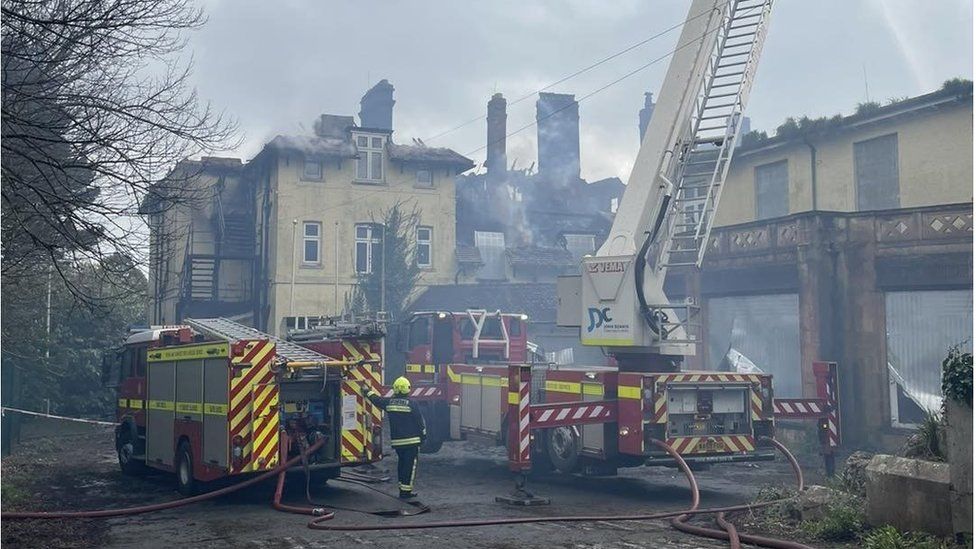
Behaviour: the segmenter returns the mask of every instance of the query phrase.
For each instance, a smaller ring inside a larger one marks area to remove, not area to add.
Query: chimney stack
[[[652,116],[655,107],[655,103],[653,99],[653,93],[647,92],[644,95],[644,106],[639,112],[639,126],[640,142],[642,143],[648,126]]]
[[[580,171],[579,106],[573,95],[542,92],[536,104],[537,114],[538,165],[540,175],[552,183],[565,183],[579,179]]]
[[[361,107],[359,112],[360,126],[374,129],[393,130],[392,118],[395,100],[393,98],[394,87],[384,78],[365,93],[360,102]]]
[[[487,104],[487,157],[486,162],[488,183],[495,183],[504,181],[507,170],[506,142],[507,122],[507,102],[501,93],[495,93]]]

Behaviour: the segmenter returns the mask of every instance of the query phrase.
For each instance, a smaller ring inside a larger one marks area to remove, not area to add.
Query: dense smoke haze
[[[681,21],[687,12],[687,1],[457,3],[444,1],[414,3],[211,0],[204,3],[210,22],[190,39],[197,68],[194,75],[200,94],[239,117],[248,139],[236,153],[249,158],[270,138],[279,133],[311,133],[311,122],[318,113],[355,114],[363,91],[383,77],[396,87],[395,128],[399,142],[428,138],[478,116],[483,119],[431,142],[483,161],[485,104],[493,92],[503,92],[509,101],[509,133],[534,121],[535,97],[512,105],[514,100]],[[972,76],[971,34],[972,4],[959,0],[931,3],[921,19],[917,2],[868,0],[853,3],[837,0],[826,2],[779,1],[748,110],[754,129],[772,130],[788,116],[852,112],[851,98],[865,98],[865,71],[868,95],[873,101],[915,95],[937,88],[945,78]],[[582,176],[590,180],[616,175],[625,180],[638,147],[637,116],[645,91],[657,92],[666,67],[666,59],[580,104]],[[678,32],[674,31],[548,91],[585,95],[676,47]],[[508,160],[526,168],[536,159],[534,126],[510,138]]]

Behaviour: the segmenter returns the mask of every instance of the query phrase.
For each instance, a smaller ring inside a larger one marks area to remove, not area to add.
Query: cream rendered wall
[[[854,143],[894,133],[898,133],[898,157],[900,206],[905,208],[972,201],[973,162],[972,105],[958,104],[909,117],[902,117],[861,129],[854,129],[812,142],[817,151],[817,209],[823,211],[855,211],[857,206],[854,172]],[[767,150],[737,156],[728,176],[715,222],[716,227],[756,221],[755,169],[759,166],[783,160],[788,161],[790,213],[809,211],[813,207],[809,147],[802,143],[793,143]]]
[[[302,181],[303,156],[298,152],[280,154],[276,165],[277,177],[274,228],[272,235],[273,250],[268,276],[272,281],[270,326],[279,327],[284,316],[314,316],[341,313],[346,295],[356,286],[355,262],[355,224],[381,220],[382,212],[399,202],[420,211],[420,224],[433,227],[432,267],[422,273],[421,286],[453,283],[455,272],[454,252],[455,242],[455,201],[454,172],[448,168],[433,169],[433,189],[415,187],[417,167],[401,165],[384,157],[385,184],[355,183],[356,160],[324,160],[324,181]],[[314,265],[301,265],[302,223],[307,221],[321,222],[321,263]],[[338,304],[335,299],[336,275],[335,239],[338,238]],[[292,282],[292,262],[296,259],[293,306],[291,306]]]

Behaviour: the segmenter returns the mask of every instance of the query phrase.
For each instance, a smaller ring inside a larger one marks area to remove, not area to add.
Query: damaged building
[[[777,397],[815,397],[812,361],[829,360],[839,363],[845,436],[860,446],[894,447],[902,442],[905,430],[941,408],[941,362],[950,346],[958,344],[971,351],[973,326],[972,83],[948,84],[939,91],[872,108],[862,108],[857,114],[784,126],[774,138],[745,139],[736,152],[701,270],[671,274],[667,288],[672,299],[693,298],[702,308],[705,344],[702,354],[689,360],[689,368],[757,368],[774,375]]]
[[[518,169],[508,161],[506,147],[507,123],[507,101],[501,94],[493,94],[487,105],[487,150],[484,172],[459,176],[457,180],[456,287],[430,287],[412,307],[416,310],[480,308],[525,313],[530,316],[530,337],[549,351],[578,346],[578,335],[574,330],[557,328],[555,324],[555,280],[557,276],[577,272],[580,259],[596,250],[607,236],[617,204],[624,190],[624,184],[616,177],[590,182],[580,177],[580,128],[579,105],[572,94],[540,93],[536,105],[538,169]],[[521,303],[522,308],[509,308]]]
[[[393,86],[384,79],[363,95],[358,122],[350,115],[322,115],[314,124],[314,135],[280,135],[270,140],[252,160],[205,158],[175,167],[171,179],[193,169],[198,176],[183,178],[205,198],[193,202],[167,205],[155,200],[143,204],[153,240],[150,282],[153,294],[149,318],[155,324],[173,323],[189,316],[229,316],[272,333],[291,327],[305,328],[311,319],[342,312],[348,295],[362,276],[379,269],[383,213],[398,203],[417,212],[419,221],[413,229],[414,258],[421,270],[420,287],[453,282],[455,274],[455,176],[473,167],[472,161],[450,149],[428,147],[419,142],[409,145],[394,141]]]

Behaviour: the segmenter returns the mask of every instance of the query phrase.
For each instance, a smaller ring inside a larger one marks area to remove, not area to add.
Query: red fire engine
[[[310,458],[310,469],[324,479],[338,475],[340,466],[356,466],[381,459],[380,415],[364,395],[380,378],[380,363],[372,359],[344,360],[321,354],[225,319],[187,319],[185,325],[159,327],[133,333],[108,365],[109,375],[118,388],[116,448],[122,471],[134,475],[148,467],[176,473],[179,490],[188,494],[194,492],[197,483],[233,476],[270,470],[318,440],[325,439],[323,446]]]

